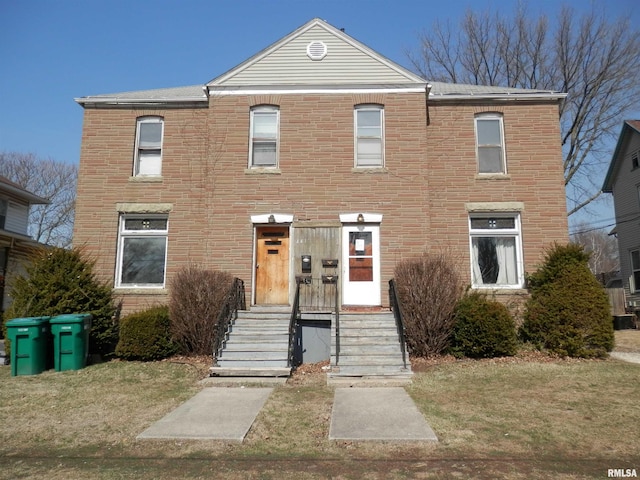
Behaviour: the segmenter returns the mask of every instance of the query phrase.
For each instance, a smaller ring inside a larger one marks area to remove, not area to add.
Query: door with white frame
[[[364,224],[356,225],[344,225],[342,242],[343,248],[343,280],[342,303],[346,305],[377,306],[381,304],[380,278],[380,225]]]

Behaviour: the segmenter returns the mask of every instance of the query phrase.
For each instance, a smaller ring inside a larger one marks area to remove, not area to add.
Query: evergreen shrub
[[[604,357],[613,348],[614,342],[613,325],[608,298],[604,289],[588,268],[589,253],[585,253],[581,245],[569,244],[565,246],[555,245],[546,252],[544,264],[533,274],[529,277],[531,296],[526,305],[523,325],[520,330],[522,340],[530,342],[540,349],[545,349],[556,354],[573,357]]]
[[[111,288],[108,284],[97,279],[93,271],[95,262],[87,258],[81,249],[43,248],[34,252],[25,268],[26,274],[15,277],[10,286],[11,305],[4,314],[5,321],[15,318],[46,316],[53,316],[62,314],[87,313],[92,314],[92,325],[89,338],[89,353],[107,356],[113,353],[118,339],[118,326],[114,319],[115,309]]]
[[[128,360],[152,361],[166,358],[178,352],[178,345],[171,340],[171,326],[168,306],[156,306],[143,311],[137,312],[122,318],[120,322],[119,339],[115,352],[118,357]]]
[[[456,357],[487,358],[516,355],[518,344],[515,322],[507,307],[498,301],[489,299],[486,295],[477,291],[470,291],[457,303],[455,311],[455,322],[449,351]]]

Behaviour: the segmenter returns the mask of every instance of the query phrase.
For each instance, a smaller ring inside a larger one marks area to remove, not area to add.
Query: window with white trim
[[[630,289],[630,293],[634,293],[640,291],[640,250],[630,250],[631,268]]]
[[[469,219],[471,254],[472,286],[478,288],[521,288],[523,284],[522,252],[519,214],[472,214]]]
[[[361,105],[355,107],[354,113],[355,135],[355,167],[384,167],[384,108],[380,105]]]
[[[117,261],[116,287],[126,287],[137,288],[152,287],[163,288],[165,284],[166,256],[167,252],[168,222],[168,215],[144,215],[122,214],[120,218]]]
[[[492,113],[490,114],[480,114],[475,116],[476,148],[477,152],[478,174],[506,174],[505,154],[503,124],[503,117],[498,114]]]
[[[278,167],[278,147],[279,125],[279,109],[275,106],[258,106],[251,109],[250,126],[250,142],[249,163],[250,167]]]
[[[134,169],[134,176],[160,176],[162,172],[162,150],[163,128],[164,121],[162,117],[142,117],[137,119],[136,139]]]

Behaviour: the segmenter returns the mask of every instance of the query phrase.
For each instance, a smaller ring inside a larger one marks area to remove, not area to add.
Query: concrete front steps
[[[288,366],[290,307],[252,306],[250,310],[238,311],[238,317],[232,324],[220,354],[210,371],[211,376],[238,377],[288,377],[292,370]]]
[[[402,359],[401,347],[393,314],[388,311],[378,313],[341,313],[339,317],[340,349],[336,356],[337,345],[335,331],[336,325],[332,324],[331,368],[327,379],[329,384],[358,383],[403,384],[410,383],[413,374],[407,353],[406,360],[406,367]]]

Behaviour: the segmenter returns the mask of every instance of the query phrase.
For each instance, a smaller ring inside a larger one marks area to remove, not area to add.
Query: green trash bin
[[[89,339],[89,334],[91,327],[91,314],[66,314],[53,317],[50,321],[54,348],[53,347],[54,367],[55,371],[78,370],[85,367],[88,355]]]
[[[11,376],[28,375],[33,375],[41,373],[48,368],[48,360],[50,356],[50,331],[49,316],[35,317],[17,318],[6,322],[7,331],[7,335],[11,343]]]

